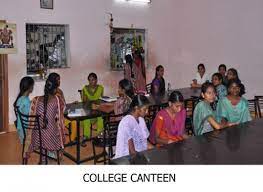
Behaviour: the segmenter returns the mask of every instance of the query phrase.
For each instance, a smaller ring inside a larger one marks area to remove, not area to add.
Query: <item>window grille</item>
[[[49,24],[26,24],[26,47],[27,69],[27,74],[37,74],[46,73],[48,69],[61,68],[68,67],[67,56],[67,49],[66,51],[67,44],[66,40],[68,39],[68,35],[67,31],[68,27],[67,25]]]

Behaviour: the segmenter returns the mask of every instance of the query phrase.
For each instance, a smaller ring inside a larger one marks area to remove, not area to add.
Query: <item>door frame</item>
[[[8,91],[9,93],[8,84],[8,55],[6,54],[0,54],[0,66],[1,70],[0,79],[2,79],[2,98],[0,98],[2,101],[3,106],[0,106],[2,108],[3,114],[3,125],[0,125],[0,131],[3,132],[7,132],[9,129],[9,102]],[[7,22],[4,20],[0,20],[0,22]]]

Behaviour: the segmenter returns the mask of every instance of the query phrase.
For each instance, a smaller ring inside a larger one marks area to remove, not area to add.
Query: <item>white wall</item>
[[[86,83],[87,74],[92,71],[98,73],[100,83],[106,87],[106,94],[114,94],[118,81],[123,77],[121,72],[109,72],[109,56],[110,44],[109,29],[107,25],[109,18],[106,12],[112,12],[114,17],[114,27],[130,27],[132,23],[136,28],[146,28],[148,32],[148,44],[149,50],[148,59],[149,65],[147,74],[149,82],[153,76],[155,66],[161,64],[165,66],[165,72],[166,82],[171,82],[174,88],[188,86],[196,70],[196,65],[202,61],[206,64],[208,72],[213,73],[221,62],[228,66],[235,67],[240,71],[240,76],[247,88],[249,98],[256,93],[263,94],[263,88],[260,84],[263,79],[262,75],[263,27],[263,0],[257,0],[153,0],[151,6],[145,6],[117,3],[113,0],[54,0],[54,10],[40,9],[39,1],[33,0],[0,0],[0,11],[2,18],[17,24],[18,34],[18,54],[9,56],[9,79],[10,124],[14,118],[12,104],[18,91],[19,81],[26,73],[26,54],[25,23],[43,23],[70,24],[70,34],[71,68],[58,70],[61,75],[62,81],[61,86],[69,103],[80,98],[76,90],[80,88]],[[42,95],[43,83],[36,83],[34,95]]]

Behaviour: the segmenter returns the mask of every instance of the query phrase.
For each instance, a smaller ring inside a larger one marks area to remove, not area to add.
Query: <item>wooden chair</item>
[[[255,96],[255,98],[257,103],[259,118],[263,117],[262,116],[261,109],[263,109],[263,96]]]
[[[110,114],[105,117],[104,118],[104,129],[102,133],[102,135],[100,135],[94,138],[92,138],[92,143],[94,159],[94,164],[103,162],[105,164],[110,161],[111,158],[115,155],[113,151],[113,147],[116,146],[117,133],[118,129],[119,121],[120,123],[121,119],[126,113],[122,114],[116,115],[113,114]],[[97,155],[96,148],[97,147],[103,148],[103,152]],[[102,157],[104,158],[102,160],[98,160]],[[106,148],[108,148],[108,152],[107,153]]]
[[[150,107],[149,105],[148,113],[145,117],[145,119],[144,117],[148,130],[150,131],[152,124],[158,112],[159,110],[160,112],[161,106],[159,105],[151,105]]]
[[[151,92],[151,83],[147,84],[146,85],[146,90],[147,94],[150,94]]]
[[[187,99],[184,101],[184,105],[186,110],[186,120],[185,125],[186,131],[188,135],[192,135],[194,134],[193,127],[193,116],[195,107],[199,101],[199,97],[196,97],[192,96],[191,98]]]
[[[249,111],[251,115],[251,116],[253,119],[258,118],[260,117],[259,110],[258,112],[259,108],[257,99],[249,99],[248,102]]]

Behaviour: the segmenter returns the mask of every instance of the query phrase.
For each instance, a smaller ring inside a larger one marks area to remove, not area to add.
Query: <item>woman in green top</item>
[[[217,105],[217,113],[218,121],[225,122],[239,123],[243,123],[249,121],[251,121],[251,116],[248,107],[248,101],[240,95],[241,85],[240,81],[233,79],[235,80],[230,80],[228,84],[228,93],[227,97],[220,99]]]
[[[104,89],[102,85],[98,85],[97,82],[97,75],[94,73],[90,73],[88,76],[88,78],[89,84],[84,86],[82,90],[82,100],[84,103],[92,101],[98,101],[103,95]],[[102,131],[103,127],[103,121],[102,117],[97,117],[99,118],[92,119],[88,119],[83,121],[84,135],[84,137],[90,137],[91,126],[92,124],[96,124],[97,130],[98,133]]]
[[[201,135],[208,132],[212,131],[215,129],[221,129],[225,127],[233,125],[233,123],[226,123],[228,122],[223,123],[219,123],[214,119],[216,119],[215,112],[211,107],[210,104],[214,102],[216,98],[216,93],[215,88],[212,83],[204,83],[201,88],[201,95],[203,99],[203,101],[199,102],[195,108],[193,117],[194,131],[195,135]]]

